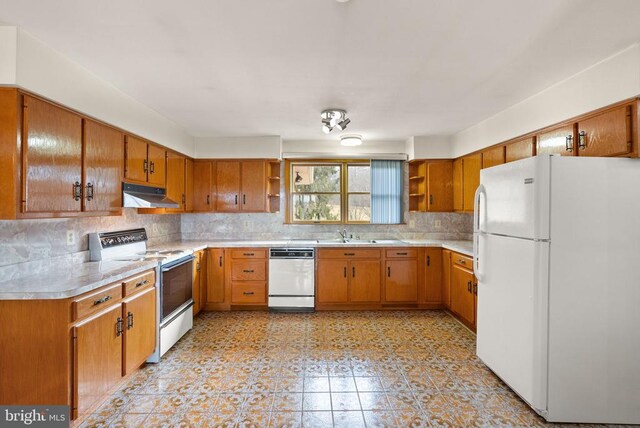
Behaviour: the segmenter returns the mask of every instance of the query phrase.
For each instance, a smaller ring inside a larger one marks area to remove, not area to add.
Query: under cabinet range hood
[[[142,208],[179,208],[180,205],[166,196],[166,190],[161,188],[127,183],[123,183],[123,207]]]

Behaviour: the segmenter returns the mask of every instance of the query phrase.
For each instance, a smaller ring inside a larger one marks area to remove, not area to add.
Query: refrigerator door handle
[[[481,195],[484,194],[486,195],[484,186],[481,183],[476,190],[474,198],[474,222],[473,245],[473,267],[476,278],[480,281],[482,280],[482,275],[480,271],[479,260],[479,234],[483,233],[480,229],[480,203]],[[486,198],[485,196],[485,212],[486,210]]]

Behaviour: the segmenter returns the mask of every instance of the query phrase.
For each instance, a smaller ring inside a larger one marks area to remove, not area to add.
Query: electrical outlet
[[[441,226],[441,220],[435,220],[434,223],[434,227],[436,228],[440,228]]]
[[[244,229],[246,230],[250,228],[250,221],[246,220],[244,222]]]
[[[75,243],[75,236],[74,231],[70,230],[67,230],[66,239],[67,245],[74,245]]]
[[[409,227],[411,228],[415,228],[415,219],[414,221],[413,219],[409,221]]]

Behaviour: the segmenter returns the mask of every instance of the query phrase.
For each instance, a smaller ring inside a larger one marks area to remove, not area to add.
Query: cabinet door
[[[83,182],[84,188],[83,211],[120,211],[122,206],[122,185],[124,161],[124,145],[123,134],[116,129],[85,119],[84,124],[84,175]]]
[[[381,271],[381,262],[378,260],[354,260],[349,263],[350,267],[347,275],[351,275],[349,287],[349,302],[362,303],[368,302],[373,303],[379,303],[381,299],[380,275]]]
[[[81,210],[82,172],[82,120],[80,116],[33,97],[24,95],[23,134],[23,193],[23,212],[77,212]]]
[[[185,186],[185,157],[181,155],[171,152],[167,152],[167,168],[166,195],[172,200],[180,204],[180,207],[176,209],[167,209],[168,212],[184,212],[185,210],[186,197]]]
[[[147,290],[135,295],[129,299],[125,300],[123,304],[123,318],[125,321],[124,348],[124,366],[122,372],[123,375],[127,375],[139,367],[154,352],[156,344],[156,332],[155,328],[156,324],[156,290],[154,286]]]
[[[91,406],[104,397],[115,384],[120,381],[122,373],[122,334],[116,332],[118,320],[122,320],[122,307],[119,303],[106,312],[85,321],[73,328],[73,402],[79,415],[86,413]]]
[[[451,307],[451,250],[442,250],[442,301],[443,305],[447,308]]]
[[[600,114],[582,121],[578,122],[578,138],[577,145],[580,156],[616,156],[631,153],[632,149],[632,107],[628,105],[606,111]]]
[[[425,279],[424,302],[434,304],[442,304],[442,248],[426,248],[423,262],[425,265]]]
[[[451,302],[451,310],[457,314],[470,326],[475,325],[475,313],[474,278],[473,273],[454,264],[452,269]]]
[[[125,152],[126,160],[125,175],[125,179],[133,181],[143,182],[147,181],[148,166],[147,142],[132,136],[126,135]]]
[[[193,210],[199,212],[213,211],[215,207],[215,189],[213,185],[215,163],[208,161],[195,161],[193,164]]]
[[[507,163],[526,158],[531,157],[535,155],[534,148],[535,150],[534,137],[531,137],[513,142],[506,145],[505,150],[505,160]]]
[[[453,211],[453,164],[450,160],[446,162],[436,162],[427,164],[427,211],[436,212],[449,211]]]
[[[149,184],[160,187],[166,187],[166,150],[160,147],[150,144],[148,146],[148,153],[149,169],[148,180]]]
[[[242,187],[242,210],[250,212],[262,212],[266,211],[266,184],[267,180],[266,173],[266,165],[265,161],[260,160],[258,161],[242,161],[242,175],[241,179]]]
[[[417,302],[418,296],[417,265],[417,260],[393,260],[391,261],[386,261],[385,272],[385,300],[388,302]]]
[[[480,180],[481,158],[481,154],[476,154],[463,157],[463,210],[471,212],[474,210],[474,198],[476,189],[479,185]]]
[[[500,165],[505,163],[505,146],[498,146],[486,150],[482,152],[482,168],[488,168],[493,166]]]
[[[462,158],[458,158],[453,161],[453,209],[456,211],[461,211],[464,209],[463,202],[464,198],[463,191],[463,163]]]
[[[194,163],[192,159],[187,158],[185,161],[185,212],[193,212],[193,200],[194,182],[193,178],[194,168]]]
[[[203,251],[198,251],[194,253],[195,260],[193,264],[193,282],[192,297],[194,302],[193,309],[193,316],[197,315],[200,311],[203,305],[203,302],[201,290],[201,277],[203,269],[202,262],[203,258]]]
[[[577,154],[577,142],[573,124],[562,126],[537,135],[537,154],[559,154],[565,156],[571,156]]]
[[[320,303],[348,303],[348,276],[349,264],[347,260],[317,260],[317,301]]]
[[[224,249],[207,249],[207,260],[206,265],[207,271],[206,280],[207,284],[206,291],[206,298],[208,303],[225,303],[225,298]]]
[[[236,161],[216,161],[216,186],[217,190],[216,203],[216,211],[238,211],[240,208],[240,162]]]

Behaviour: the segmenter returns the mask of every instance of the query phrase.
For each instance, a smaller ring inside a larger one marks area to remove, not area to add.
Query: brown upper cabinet
[[[508,143],[505,147],[505,159],[506,163],[530,157],[535,156],[535,144],[534,137],[529,137]]]
[[[600,113],[582,120],[578,121],[577,126],[578,133],[576,146],[577,146],[579,156],[618,156],[631,154],[633,150],[633,127],[632,123],[634,104],[627,104]]]
[[[167,152],[166,189],[166,194],[168,198],[178,203],[181,207],[174,209],[167,209],[167,212],[182,212],[186,211],[186,201],[187,197],[186,184],[186,158],[179,154],[172,152]]]
[[[128,135],[126,137],[125,153],[126,159],[125,180],[142,183],[147,183],[154,186],[165,187],[166,183],[166,152],[164,148],[155,145],[139,138]]]
[[[437,160],[433,161],[419,160],[410,161],[409,168],[409,183],[410,211],[434,212],[453,211],[453,162],[449,160]]]
[[[500,145],[484,150],[482,153],[482,169],[487,168],[505,163],[505,145]]]
[[[566,124],[548,130],[544,130],[536,136],[537,142],[537,154],[559,154],[565,156],[572,156],[576,154],[576,134],[574,124]]]
[[[241,161],[216,161],[216,184],[217,190],[216,205],[216,211],[240,211],[241,203]]]
[[[458,158],[453,161],[453,207],[454,211],[463,211],[464,207],[463,180],[463,158]]]
[[[463,211],[473,212],[474,208],[474,202],[475,192],[480,182],[481,154],[477,153],[463,157],[463,179],[462,183],[463,199]]]
[[[186,158],[185,163],[185,193],[186,197],[185,202],[185,212],[193,212],[193,193],[194,189],[193,180],[194,162],[193,159]]]
[[[202,212],[215,211],[216,205],[216,161],[206,161],[194,160],[193,165],[193,212]]]
[[[264,212],[266,209],[266,188],[267,181],[265,180],[266,174],[266,162],[262,160],[241,161],[241,182],[242,198],[241,211],[254,212]]]

